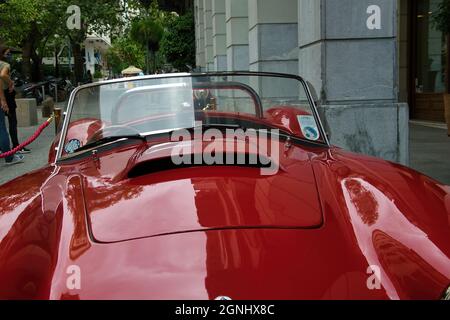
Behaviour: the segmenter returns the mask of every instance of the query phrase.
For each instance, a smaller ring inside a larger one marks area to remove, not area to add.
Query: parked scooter
[[[60,102],[65,100],[65,93],[63,88],[61,88],[61,83],[62,79],[60,78],[56,78],[53,76],[49,76],[47,77],[46,78],[47,82],[46,89],[46,93],[50,96],[56,101]]]
[[[48,83],[48,94],[56,101],[61,102],[66,100],[67,99],[74,88],[70,81],[65,79],[52,77],[47,77]]]
[[[67,96],[71,96],[70,95],[75,88],[75,87],[72,83],[71,81],[66,79],[67,80],[63,80],[65,81],[65,85],[64,89],[66,90],[67,94]]]
[[[11,77],[15,83],[16,91],[16,98],[27,98],[36,99],[38,106],[42,103],[45,97],[43,96],[46,95],[51,96],[55,101],[62,102],[66,100],[70,95],[75,88],[69,79],[68,80],[61,78],[56,78],[52,76],[46,77],[44,81],[38,83],[34,83],[30,82],[22,77],[19,73],[13,70],[11,74]],[[55,95],[57,91],[57,100]]]
[[[16,98],[25,98],[36,99],[37,105],[41,104],[44,98],[42,90],[42,86],[46,83],[42,82],[38,83],[30,83],[26,80],[21,77],[17,72],[13,71],[11,74],[11,78],[12,78],[15,84],[16,92]]]

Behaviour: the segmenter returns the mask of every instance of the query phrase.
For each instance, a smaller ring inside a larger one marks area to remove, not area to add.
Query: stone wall
[[[197,60],[201,70],[220,71],[225,69],[293,73],[298,74],[310,81],[318,93],[321,113],[333,144],[353,151],[376,156],[401,163],[408,164],[408,106],[404,102],[404,77],[407,68],[399,57],[400,45],[405,46],[404,34],[399,35],[399,28],[404,31],[405,0],[225,0],[222,5],[216,0],[195,0],[197,39]],[[399,88],[399,77],[403,78],[401,91]],[[206,40],[202,46],[202,34]]]

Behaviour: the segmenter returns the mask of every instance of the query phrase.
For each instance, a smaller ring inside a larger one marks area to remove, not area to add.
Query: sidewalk
[[[420,124],[412,123],[410,126],[410,167],[431,177],[445,184],[450,185],[450,137],[447,136],[447,131],[445,126],[438,126],[434,124]]]
[[[4,160],[0,158],[0,185],[17,177],[42,167],[48,162],[48,154],[50,146],[54,139],[55,135],[55,127],[53,121],[32,144],[27,147],[33,151],[29,154],[25,154],[24,162],[13,166],[6,166]],[[18,127],[19,142],[21,142],[29,138],[47,118],[42,118],[42,113],[40,108],[38,108],[38,125],[30,127]],[[58,104],[58,107],[65,109],[65,103],[61,104]]]
[[[443,128],[430,126],[426,126],[422,124],[412,123],[410,126],[410,166],[416,170],[425,174],[443,183],[450,185],[450,138],[447,137],[446,132]],[[44,166],[47,162],[49,148],[55,136],[54,129],[53,122],[30,147],[33,153],[26,155],[24,163],[10,167],[5,166],[0,158],[0,185],[19,176]],[[18,128],[19,132],[19,137],[22,141],[34,133],[38,126],[23,128]],[[47,119],[42,119],[40,109],[38,112],[38,123],[41,124]]]

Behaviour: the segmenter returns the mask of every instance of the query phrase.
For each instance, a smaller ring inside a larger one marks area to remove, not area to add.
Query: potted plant
[[[449,82],[450,74],[450,69],[449,65],[450,63],[449,59],[450,33],[450,0],[442,0],[439,6],[437,11],[432,15],[433,22],[437,30],[442,32],[446,38],[447,48],[447,55],[446,53],[447,61],[446,66],[447,70],[446,75],[447,79],[446,80],[447,85],[446,92],[444,96],[445,118],[447,123],[448,135],[450,138],[450,80]]]
[[[94,77],[94,82],[99,82],[97,81],[102,80],[103,76],[103,73],[99,70],[97,70],[94,72],[93,79]]]

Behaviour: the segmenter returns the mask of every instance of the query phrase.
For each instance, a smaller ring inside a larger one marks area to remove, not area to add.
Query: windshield
[[[314,108],[310,102],[303,82],[295,78],[261,75],[236,75],[185,75],[150,78],[146,77],[135,78],[85,87],[78,90],[73,98],[73,104],[69,108],[64,130],[62,148],[60,156],[76,153],[80,148],[100,140],[136,135],[145,137],[175,130],[193,128],[200,125],[215,126],[236,126],[255,129],[268,128],[275,128],[294,137],[319,143],[325,142]]]

